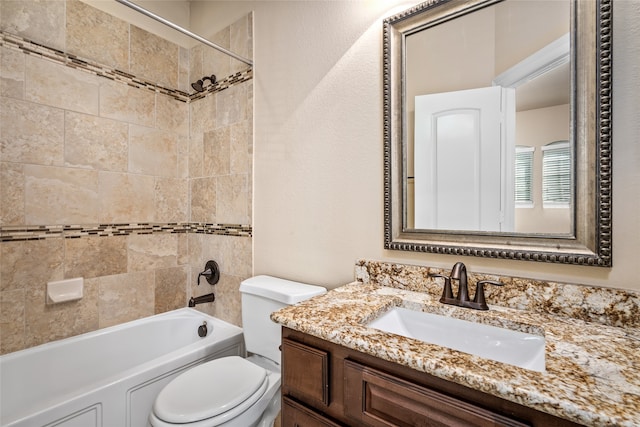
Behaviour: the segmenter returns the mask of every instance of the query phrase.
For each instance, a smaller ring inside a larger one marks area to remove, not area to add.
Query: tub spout
[[[191,297],[188,304],[189,307],[194,307],[198,304],[210,302],[214,302],[215,300],[215,295],[212,293],[208,294],[207,294],[197,297]]]

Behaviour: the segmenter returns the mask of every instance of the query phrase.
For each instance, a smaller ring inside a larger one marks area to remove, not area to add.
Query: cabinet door
[[[410,427],[426,426],[435,427],[526,427],[523,423],[455,398],[351,361],[344,360],[344,399],[345,415],[365,425],[375,427],[389,427],[393,426]]]
[[[285,396],[282,402],[282,427],[341,427],[341,426],[308,408],[303,405],[296,402]]]
[[[282,348],[282,362],[283,372],[282,385],[284,394],[290,394],[297,398],[310,404],[329,405],[329,354],[325,351],[314,348],[291,340],[283,339]]]

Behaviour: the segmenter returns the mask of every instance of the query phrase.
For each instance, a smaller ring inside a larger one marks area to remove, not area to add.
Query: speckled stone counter
[[[622,325],[612,326],[605,315],[600,322],[586,321],[577,316],[491,305],[489,311],[478,311],[441,304],[433,293],[425,289],[420,292],[400,288],[412,287],[402,280],[381,284],[366,274],[364,280],[357,266],[356,275],[359,281],[331,290],[326,294],[276,312],[272,316],[272,320],[292,329],[399,364],[554,415],[590,426],[640,426],[640,329],[637,322],[637,294],[611,290],[613,294],[625,294],[626,298],[608,295],[602,289],[582,287],[571,291],[599,295],[594,301],[618,300],[618,311],[627,312],[629,319]],[[539,373],[366,327],[367,323],[395,306],[444,315],[546,336],[546,372]],[[621,314],[613,314],[613,318],[620,319]],[[373,270],[382,264],[375,264]]]

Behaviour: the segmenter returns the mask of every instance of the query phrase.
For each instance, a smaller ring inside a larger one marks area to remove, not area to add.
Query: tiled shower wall
[[[199,47],[185,49],[76,0],[59,1],[3,0],[0,4],[0,27],[3,36],[0,57],[0,246],[0,353],[5,353],[184,306],[190,296],[216,291],[217,301],[198,308],[240,325],[239,281],[251,275],[252,82],[246,66],[239,69],[227,58]],[[46,282],[84,276],[84,297],[78,301],[48,306],[45,301]],[[214,37],[223,46],[251,56],[251,16],[247,16]],[[222,273],[220,282],[214,289],[205,282],[197,288],[194,281],[208,259],[217,260]],[[222,83],[197,97],[188,95],[189,82],[214,73]]]

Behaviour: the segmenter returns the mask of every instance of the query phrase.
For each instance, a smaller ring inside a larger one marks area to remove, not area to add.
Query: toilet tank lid
[[[265,275],[259,275],[245,280],[241,283],[240,288],[241,293],[256,295],[272,299],[287,304],[293,304],[327,292],[326,288],[319,286],[307,284]]]

